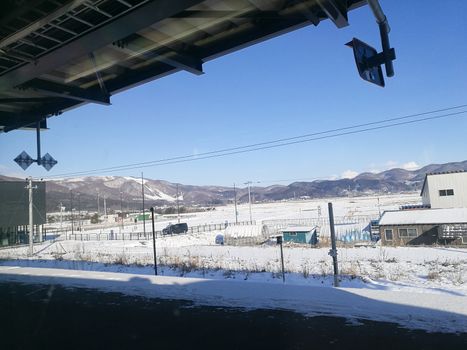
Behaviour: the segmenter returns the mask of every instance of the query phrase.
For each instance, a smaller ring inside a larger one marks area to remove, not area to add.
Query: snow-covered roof
[[[418,224],[439,224],[462,223],[467,223],[467,208],[445,208],[441,209],[428,209],[412,210],[390,211],[385,211],[382,216],[379,222],[380,225]]]
[[[315,227],[313,226],[295,226],[291,227],[288,227],[281,230],[281,232],[309,232],[315,230]]]
[[[259,224],[257,225],[244,225],[232,226],[228,226],[225,231],[225,236],[228,237],[236,238],[247,237],[252,237],[263,236],[265,233],[265,229],[264,225]]]

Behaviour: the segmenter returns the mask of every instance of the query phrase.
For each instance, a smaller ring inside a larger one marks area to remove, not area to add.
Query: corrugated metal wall
[[[26,190],[27,182],[25,181],[5,181],[0,183],[0,227],[12,227],[30,224],[29,223],[29,194],[27,188]],[[33,186],[38,188],[33,190],[33,210],[34,224],[38,225],[46,223],[46,200],[45,198],[46,186],[44,182],[33,182]]]
[[[427,181],[431,208],[444,208],[467,207],[467,172],[463,172],[461,173],[455,173],[431,175],[428,176]],[[454,195],[450,196],[440,196],[439,191],[450,189],[454,190]]]

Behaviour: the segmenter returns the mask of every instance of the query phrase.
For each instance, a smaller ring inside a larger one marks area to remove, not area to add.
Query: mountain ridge
[[[345,178],[333,180],[322,180],[293,182],[288,185],[272,185],[264,187],[256,186],[250,188],[254,201],[275,201],[302,198],[335,197],[352,195],[354,196],[363,195],[420,191],[426,174],[434,172],[467,171],[467,159],[466,161],[437,164],[430,164],[415,170],[407,170],[400,168],[389,169],[378,173],[364,172],[352,178]],[[47,181],[47,206],[49,211],[56,209],[60,203],[68,207],[72,200],[84,210],[96,210],[98,195],[101,202],[106,198],[106,204],[108,209],[140,209],[142,200],[141,178],[122,176],[90,176]],[[180,205],[197,206],[211,206],[232,203],[235,195],[233,187],[219,186],[202,186],[178,184],[179,198]],[[177,184],[164,180],[144,179],[144,189],[146,206],[175,206],[177,199]],[[239,202],[248,202],[248,188],[237,188],[237,198]],[[1,181],[23,180],[0,175]]]

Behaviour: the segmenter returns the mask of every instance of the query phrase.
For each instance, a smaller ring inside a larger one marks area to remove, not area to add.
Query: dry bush
[[[305,279],[309,277],[310,273],[310,267],[308,262],[304,262],[306,263],[303,263],[301,267],[302,269],[302,274]]]
[[[325,260],[321,260],[320,259],[319,264],[320,273],[322,277],[326,277],[330,272],[330,270],[328,264]]]
[[[228,279],[231,278],[235,278],[235,272],[231,270],[225,270],[223,273],[224,278]]]
[[[358,265],[355,261],[351,261],[350,264],[348,263],[347,262],[342,264],[341,270],[341,274],[350,276],[350,277],[354,278],[358,276],[359,276],[359,263]]]
[[[440,278],[440,274],[438,269],[431,268],[428,273],[427,275],[427,279],[430,280],[436,280]]]
[[[464,276],[465,272],[463,267],[459,262],[459,264],[455,266],[455,270],[453,274],[452,273],[451,281],[456,285],[462,285],[465,283]]]
[[[125,253],[123,252],[121,253],[115,257],[114,263],[116,264],[123,265],[128,265],[128,260]]]
[[[371,278],[378,279],[384,278],[385,276],[384,270],[381,262],[375,261],[376,260],[371,260],[370,263],[374,270],[374,272],[370,274]]]

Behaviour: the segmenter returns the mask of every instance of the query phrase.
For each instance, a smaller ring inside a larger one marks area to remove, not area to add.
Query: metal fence
[[[354,215],[352,216],[336,216],[334,219],[334,223],[337,240],[345,243],[349,243],[359,241],[371,241],[371,234],[370,222],[378,217],[368,216],[360,216]],[[322,217],[318,218],[307,218],[287,219],[267,220],[263,221],[263,224],[267,225],[270,233],[275,234],[288,227],[293,226],[302,226],[317,227],[320,237],[325,238],[330,236],[330,225],[328,217]]]
[[[152,238],[152,232],[127,232],[125,233],[108,231],[110,232],[96,233],[90,233],[82,232],[70,234],[72,233],[68,233],[65,235],[67,240],[90,241],[120,240],[144,240]],[[177,236],[187,234],[193,234],[224,230],[227,226],[244,225],[248,225],[255,224],[255,221],[244,221],[236,223],[230,223],[230,222],[219,224],[206,224],[189,227],[187,233],[175,234],[171,234]],[[172,236],[170,235],[164,235],[161,230],[155,231],[156,237],[167,236]]]

